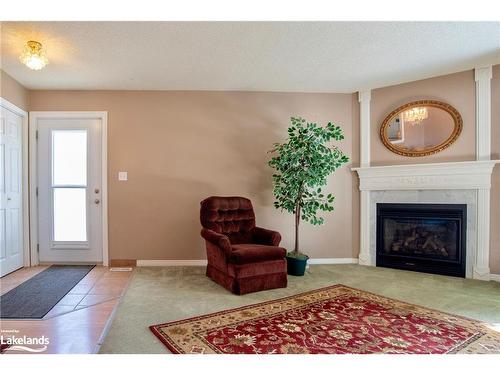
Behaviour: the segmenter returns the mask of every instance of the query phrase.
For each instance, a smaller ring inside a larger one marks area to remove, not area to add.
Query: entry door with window
[[[38,175],[38,230],[39,262],[74,263],[96,263],[102,261],[102,235],[101,184],[101,121],[97,119],[59,118],[40,118],[37,123],[38,135],[37,145]]]
[[[23,238],[22,163],[22,129],[23,119],[18,115],[4,107],[0,107],[0,226],[0,276],[3,276],[22,267],[24,262],[23,245]]]

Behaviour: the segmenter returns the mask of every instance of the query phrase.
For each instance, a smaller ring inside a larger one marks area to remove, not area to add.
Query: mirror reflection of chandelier
[[[415,107],[404,112],[404,120],[413,124],[418,124],[422,122],[424,120],[428,118],[428,112],[426,107]]]

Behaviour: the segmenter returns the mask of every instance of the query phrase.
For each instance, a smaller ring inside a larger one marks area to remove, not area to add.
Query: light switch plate
[[[128,179],[128,173],[126,172],[119,172],[118,175],[118,180],[121,181],[127,181]]]

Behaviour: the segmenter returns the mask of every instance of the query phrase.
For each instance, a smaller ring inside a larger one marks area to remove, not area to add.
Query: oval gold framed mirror
[[[397,154],[410,157],[418,157],[431,155],[439,152],[447,148],[457,139],[461,132],[463,124],[462,118],[460,114],[455,108],[448,104],[443,102],[432,100],[421,100],[408,103],[397,108],[387,115],[380,128],[380,135],[383,143],[388,149]]]

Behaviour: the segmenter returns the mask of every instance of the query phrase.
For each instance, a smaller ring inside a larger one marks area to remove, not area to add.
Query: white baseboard
[[[500,282],[500,274],[490,274],[490,280],[493,281]]]
[[[207,260],[137,260],[137,267],[144,266],[203,266],[207,266]],[[358,258],[313,258],[308,260],[308,263],[313,265],[328,264],[358,264]]]
[[[358,258],[312,258],[308,260],[308,263],[312,265],[329,264],[358,264]]]
[[[206,266],[207,264],[207,260],[137,260],[137,265],[138,267],[143,266]]]

